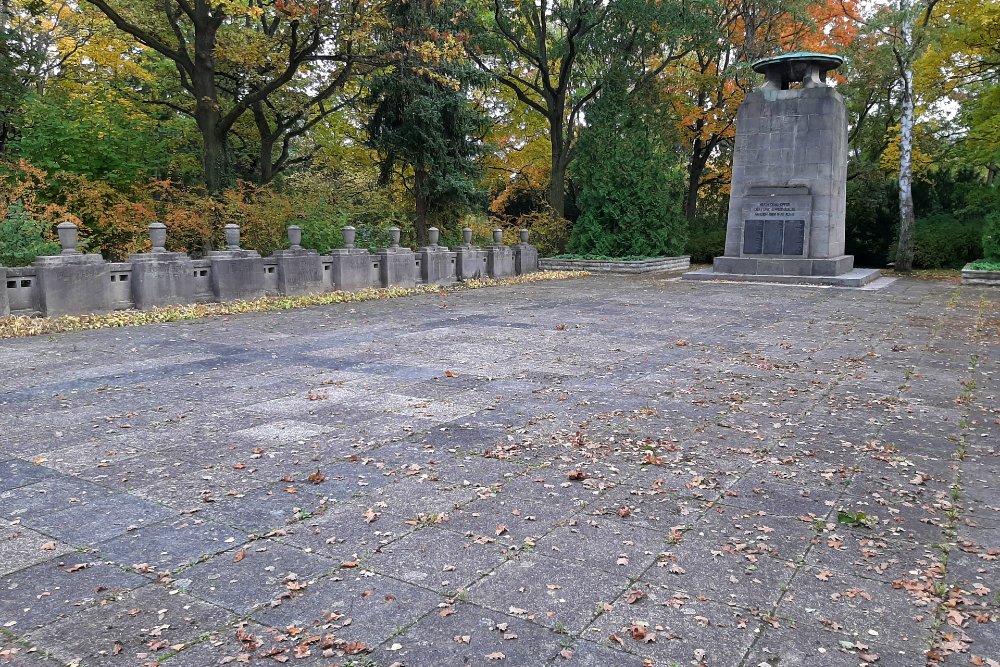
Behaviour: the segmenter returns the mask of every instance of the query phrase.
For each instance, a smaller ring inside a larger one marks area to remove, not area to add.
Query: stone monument
[[[861,286],[879,277],[879,270],[854,269],[852,255],[845,255],[846,182],[847,161],[847,112],[841,95],[827,83],[827,74],[844,63],[840,56],[814,53],[791,53],[757,61],[752,68],[766,77],[762,86],[747,96],[738,111],[730,200],[724,256],[714,258],[713,268],[683,274],[685,279],[721,279]]]

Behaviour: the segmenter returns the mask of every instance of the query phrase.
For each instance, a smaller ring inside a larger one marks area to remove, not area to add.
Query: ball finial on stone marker
[[[497,228],[493,230],[493,241],[496,246],[502,245],[503,237],[503,232],[501,228]]]
[[[301,227],[294,225],[290,225],[287,229],[287,234],[291,250],[301,250],[302,248],[301,244],[302,232]]]
[[[233,251],[240,250],[240,226],[236,224],[227,224],[224,229],[226,244],[227,242],[227,249]]]
[[[343,237],[344,241],[344,247],[348,249],[354,248],[355,241],[356,235],[356,229],[352,226],[345,226],[342,230]]]
[[[148,231],[151,244],[151,252],[158,253],[166,252],[165,244],[167,235],[167,228],[165,224],[158,222],[153,222],[148,227]]]
[[[62,249],[61,254],[77,254],[78,232],[78,228],[76,224],[67,221],[57,224],[57,230],[60,244]]]
[[[473,231],[470,227],[464,227],[462,230],[463,242],[466,247],[471,247],[472,243],[472,239]]]
[[[438,245],[439,236],[440,234],[439,229],[435,227],[428,228],[428,242],[429,246],[434,247]]]
[[[401,232],[399,227],[392,227],[388,229],[391,241],[390,247],[397,248],[399,247],[400,237]]]
[[[529,237],[529,229],[520,229],[519,234],[520,244],[527,244]]]

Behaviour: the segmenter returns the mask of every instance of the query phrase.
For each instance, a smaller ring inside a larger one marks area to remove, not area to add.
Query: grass
[[[575,260],[596,261],[642,261],[647,260],[656,259],[659,257],[643,256],[632,256],[612,257],[603,255],[591,254],[575,254],[567,253],[547,258],[550,259]]]
[[[975,270],[990,271],[1000,271],[1000,261],[990,261],[983,259],[977,260],[971,263],[971,269]]]
[[[97,329],[157,324],[256,312],[274,312],[307,307],[431,294],[441,294],[490,287],[528,284],[536,282],[584,277],[591,274],[581,271],[543,271],[506,279],[481,279],[466,281],[447,288],[422,284],[414,288],[374,288],[351,292],[342,291],[296,296],[269,296],[247,301],[240,300],[221,303],[194,304],[154,308],[148,311],[125,310],[111,313],[48,318],[19,315],[0,318],[0,339],[34,336]]]

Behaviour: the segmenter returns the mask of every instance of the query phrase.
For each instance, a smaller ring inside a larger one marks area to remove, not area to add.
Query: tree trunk
[[[903,14],[901,29],[903,45],[901,62],[903,95],[902,99],[900,140],[899,195],[900,224],[895,266],[895,271],[907,273],[912,270],[914,250],[914,209],[912,191],[912,155],[914,116],[913,81],[913,31],[914,21],[907,2],[904,0],[900,3]]]
[[[549,107],[551,112],[549,119],[549,130],[551,146],[551,164],[548,203],[559,218],[565,217],[566,172],[568,162],[567,157],[567,147],[563,131],[564,115],[564,106],[560,104],[554,104]]]
[[[217,27],[208,13],[209,9],[206,3],[197,3],[198,19],[195,23],[195,49],[191,79],[192,90],[196,101],[195,119],[203,140],[203,168],[205,185],[210,193],[218,192],[225,186],[228,159],[225,133],[220,131],[221,112],[215,82],[215,74],[216,64],[214,55]]]
[[[430,206],[429,187],[429,174],[425,168],[421,167],[416,167],[414,177],[414,193],[415,209],[414,224],[417,237],[417,246],[427,246],[427,234],[429,210]]]
[[[252,111],[260,141],[260,147],[257,162],[257,185],[267,185],[274,177],[272,160],[276,135],[272,132],[262,103],[257,103],[252,106]]]
[[[693,220],[697,213],[698,197],[701,180],[707,161],[708,152],[704,150],[702,139],[698,138],[694,142],[688,167],[688,178],[687,191],[685,201],[685,215],[688,220]]]

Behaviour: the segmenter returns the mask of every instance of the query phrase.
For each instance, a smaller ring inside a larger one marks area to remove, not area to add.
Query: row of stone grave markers
[[[296,295],[334,291],[353,291],[373,287],[413,287],[418,284],[450,285],[460,281],[484,277],[503,278],[538,271],[538,250],[528,243],[528,230],[520,230],[519,244],[504,246],[500,229],[493,230],[493,245],[483,248],[472,245],[472,229],[463,229],[463,244],[452,249],[438,245],[439,229],[428,229],[429,244],[415,251],[399,245],[400,228],[390,228],[391,245],[373,252],[354,246],[355,228],[343,228],[344,246],[325,255],[301,247],[301,228],[288,226],[289,248],[262,258],[258,252],[240,248],[240,226],[233,224],[225,226],[226,249],[209,252],[204,259],[193,259],[184,253],[166,251],[167,227],[160,222],[149,225],[150,252],[129,255],[128,262],[109,263],[98,254],[81,253],[77,248],[78,230],[74,223],[64,222],[57,226],[62,253],[58,255],[38,257],[30,267],[0,267],[0,284],[7,285],[0,293],[0,315],[39,313],[44,316],[77,315],[131,308],[144,309],[166,305],[249,299],[265,295]]]

